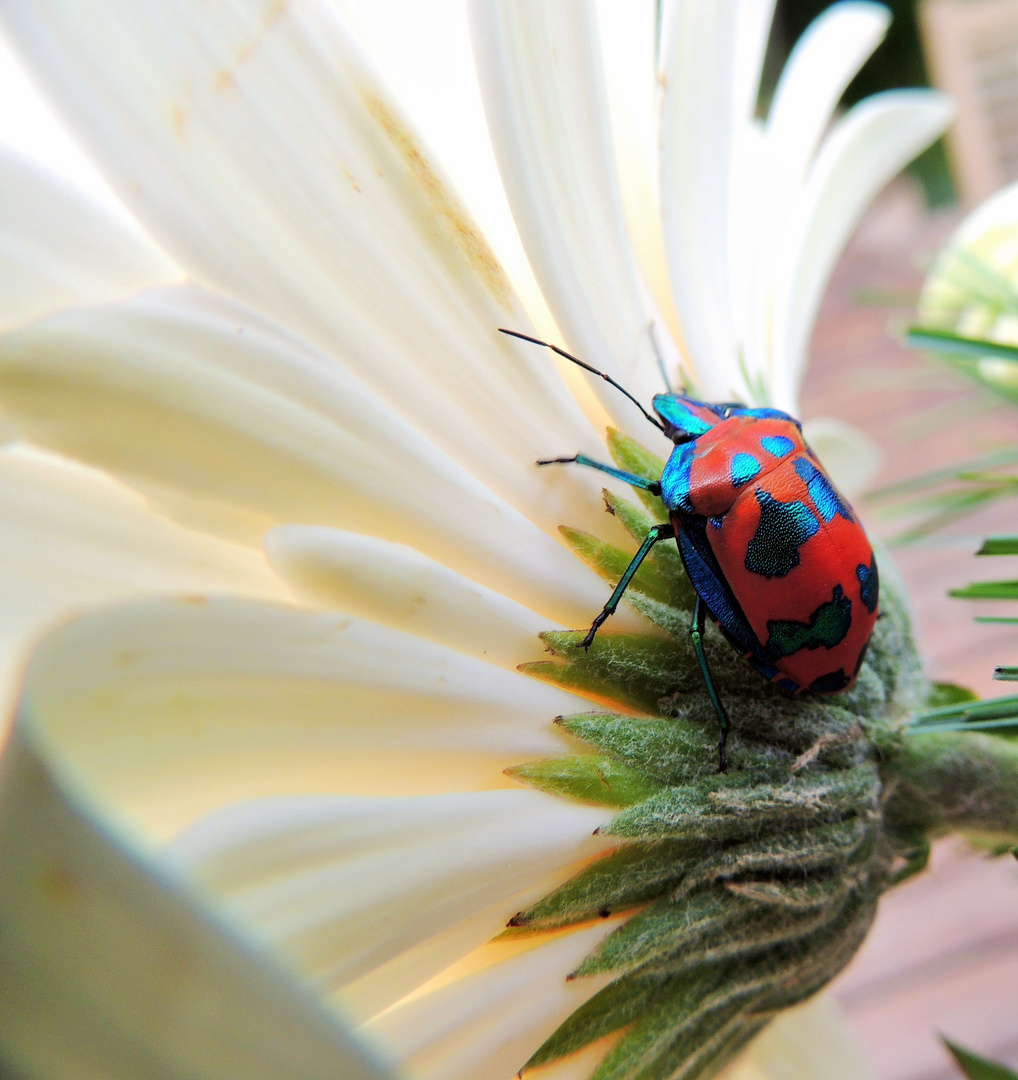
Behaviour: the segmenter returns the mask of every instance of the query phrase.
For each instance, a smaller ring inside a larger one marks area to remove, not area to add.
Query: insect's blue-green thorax
[[[653,408],[664,424],[666,435],[677,443],[683,443],[696,438],[729,417],[743,415],[763,419],[786,420],[800,426],[795,418],[777,409],[748,407],[738,403],[705,403],[678,393],[657,394],[653,399]]]

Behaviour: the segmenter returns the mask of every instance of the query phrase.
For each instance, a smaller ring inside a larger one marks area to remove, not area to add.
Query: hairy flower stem
[[[920,731],[905,738],[887,763],[885,783],[888,793],[884,808],[884,819],[888,826],[901,832],[920,832],[931,838],[957,830],[997,843],[1018,844],[1018,743],[999,736],[960,731],[924,734]]]

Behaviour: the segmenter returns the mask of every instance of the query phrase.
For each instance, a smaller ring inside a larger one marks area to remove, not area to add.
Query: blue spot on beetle
[[[689,513],[695,512],[691,497],[691,470],[694,458],[695,444],[691,442],[677,445],[668,459],[661,477],[661,499],[670,510],[677,510]]]
[[[810,509],[803,503],[796,501],[784,503],[777,500],[766,490],[757,489],[755,493],[762,514],[755,533],[747,548],[745,564],[747,570],[769,578],[785,576],[800,564],[799,548],[820,529],[819,523]]]
[[[855,521],[848,507],[841,499],[824,473],[805,458],[797,458],[794,464],[796,472],[807,485],[810,496],[825,523],[829,522],[839,514],[850,522]]]
[[[879,590],[879,580],[876,562],[874,554],[868,567],[864,564],[859,564],[856,569],[856,575],[860,584],[860,595],[863,602],[869,612],[874,612],[877,605]]]
[[[769,435],[762,437],[760,441],[763,449],[769,454],[775,457],[782,457],[790,453],[794,448],[795,444],[791,439],[780,435]]]
[[[742,452],[734,454],[731,464],[731,476],[733,486],[738,488],[744,486],[756,477],[761,472],[761,464],[750,454]]]

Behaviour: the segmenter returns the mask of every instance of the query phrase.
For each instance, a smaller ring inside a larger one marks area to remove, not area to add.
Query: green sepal
[[[557,718],[556,723],[572,735],[624,761],[643,772],[668,784],[683,784],[706,773],[713,773],[717,733],[712,711],[707,724],[676,719],[634,717],[610,713],[590,713]],[[735,739],[729,752],[734,769],[742,763]]]
[[[1018,536],[993,536],[985,539],[981,547],[976,554],[981,556],[1002,555],[1013,555],[1018,554]]]
[[[613,758],[600,755],[578,755],[567,757],[542,759],[504,769],[506,775],[545,792],[582,802],[615,807],[628,807],[647,799],[662,789],[662,784]]]
[[[567,662],[541,661],[519,665],[519,671],[607,705],[657,715],[662,701],[683,685],[690,685],[695,663],[690,646],[669,638],[635,634],[599,634],[587,653],[579,646],[585,634],[575,631],[541,633],[540,637],[550,651]]]
[[[906,343],[920,349],[957,356],[964,356],[980,359],[991,357],[1012,361],[1018,361],[1018,347],[1013,345],[985,338],[971,337],[929,327],[909,326],[906,336]]]
[[[649,965],[658,972],[676,973],[701,964],[718,964],[796,940],[821,928],[836,914],[838,905],[824,904],[810,908],[764,907],[728,889],[715,887],[677,900],[667,898],[656,903],[646,911],[635,915],[605,939],[575,970],[575,977],[613,972],[634,972]],[[842,901],[848,896],[846,888],[839,893]]]
[[[749,1020],[744,1017],[745,1003],[753,995],[732,972],[714,970],[700,972],[694,979],[677,978],[668,982],[619,1043],[607,1055],[590,1080],[691,1080],[704,1075],[716,1062],[720,1053],[740,1047],[762,1023],[760,1019]]]
[[[844,898],[856,882],[851,874],[828,874],[808,877],[802,880],[777,878],[772,879],[725,882],[725,888],[736,895],[758,904],[796,911],[809,911],[832,906]]]
[[[765,829],[791,828],[803,823],[818,824],[842,818],[864,807],[874,805],[880,790],[879,778],[873,765],[865,764],[844,770],[815,772],[789,778],[782,785],[772,775],[764,783],[759,772],[704,778],[682,787],[669,787],[617,815],[602,832],[632,839],[651,840],[664,837],[729,841],[758,835]]]
[[[752,905],[722,888],[713,887],[677,901],[669,897],[662,898],[645,911],[636,914],[602,941],[598,947],[583,960],[571,977],[577,977],[609,973],[632,973],[645,965],[665,958],[680,950],[685,950],[699,959],[701,941],[713,932],[715,937],[724,935],[726,927],[740,923]]]
[[[869,821],[858,817],[785,834],[777,833],[765,838],[733,845],[710,854],[689,870],[682,880],[680,890],[689,891],[706,883],[720,879],[726,880],[741,875],[791,875],[811,872],[838,872],[866,857],[874,844],[873,828]]]
[[[840,970],[856,950],[875,914],[875,897],[864,890],[830,913],[828,920],[804,942],[793,938],[755,955],[697,967],[664,977],[642,972],[621,976],[569,1017],[538,1051],[527,1065],[543,1064],[573,1052],[616,1030],[632,1025],[594,1073],[593,1080],[692,1080],[712,1074],[748,1040],[773,1012],[806,999]]]
[[[510,920],[510,926],[539,930],[553,929],[612,915],[658,898],[674,889],[688,869],[698,864],[704,856],[705,848],[700,844],[683,841],[664,841],[652,844],[628,844],[591,864],[559,888],[525,911],[519,913]]]
[[[952,1056],[967,1080],[1018,1080],[1018,1074],[1004,1065],[979,1056],[959,1046],[942,1036],[941,1040]]]
[[[936,682],[931,685],[930,691],[924,704],[927,709],[936,709],[978,700],[978,695],[967,688],[955,684],[943,682]]]
[[[662,541],[653,548],[647,560],[659,568],[668,588],[666,602],[681,610],[690,610],[696,596],[675,543]],[[655,517],[642,512],[635,505],[605,489],[603,495],[607,507],[638,543],[642,542],[650,528],[655,524],[667,520],[667,515],[663,512]]]
[[[610,454],[619,468],[632,473],[644,479],[655,481],[660,481],[664,468],[664,461],[648,451],[637,442],[613,428],[609,428],[607,434],[607,443]],[[662,515],[660,520],[666,520],[667,514],[659,497],[641,489],[634,488],[637,495],[652,515]]]
[[[534,1054],[523,1068],[528,1069],[554,1061],[584,1047],[597,1039],[630,1024],[642,1014],[666,984],[661,978],[629,978],[613,982],[596,994],[568,1017]]]
[[[559,531],[576,555],[614,587],[621,578],[632,561],[633,554],[607,543],[586,532],[562,526]],[[675,607],[676,592],[668,578],[667,574],[655,560],[652,552],[644,561],[634,577],[624,595],[624,599],[638,607],[637,596],[641,595],[663,606]],[[684,625],[688,633],[688,616]],[[671,622],[677,621],[673,614]],[[663,541],[657,547],[665,546]]]

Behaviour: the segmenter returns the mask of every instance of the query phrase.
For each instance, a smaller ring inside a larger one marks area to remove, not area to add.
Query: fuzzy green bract
[[[604,628],[588,653],[578,647],[584,631],[542,635],[553,659],[521,667],[529,674],[593,699],[599,710],[556,720],[587,748],[571,756],[526,763],[508,771],[519,780],[561,797],[613,807],[619,812],[600,832],[619,838],[619,847],[510,921],[506,934],[532,934],[619,915],[627,918],[569,977],[612,976],[612,981],[569,1018],[530,1059],[529,1067],[559,1059],[614,1031],[622,1034],[591,1080],[691,1080],[713,1074],[777,1012],[814,994],[849,961],[873,921],[879,897],[891,884],[925,867],[930,837],[953,827],[982,829],[986,824],[939,813],[940,785],[998,783],[1018,792],[1018,759],[1013,745],[981,735],[950,735],[951,748],[908,733],[907,721],[932,695],[917,659],[901,591],[891,572],[882,575],[881,612],[860,677],[851,690],[834,696],[790,696],[762,679],[711,625],[705,649],[733,722],[727,775],[716,773],[718,728],[688,637],[693,593],[674,545],[659,544],[638,572],[625,598],[658,628],[654,634],[613,634]],[[563,533],[576,554],[614,585],[632,553],[565,527]],[[666,511],[654,497],[639,491],[643,509],[606,491],[606,505],[638,543]],[[609,444],[619,467],[653,479],[661,475],[661,462],[624,436],[611,432]],[[1003,799],[989,832],[1018,833],[1018,798],[1010,810]],[[973,746],[982,763],[966,781],[956,744]]]

